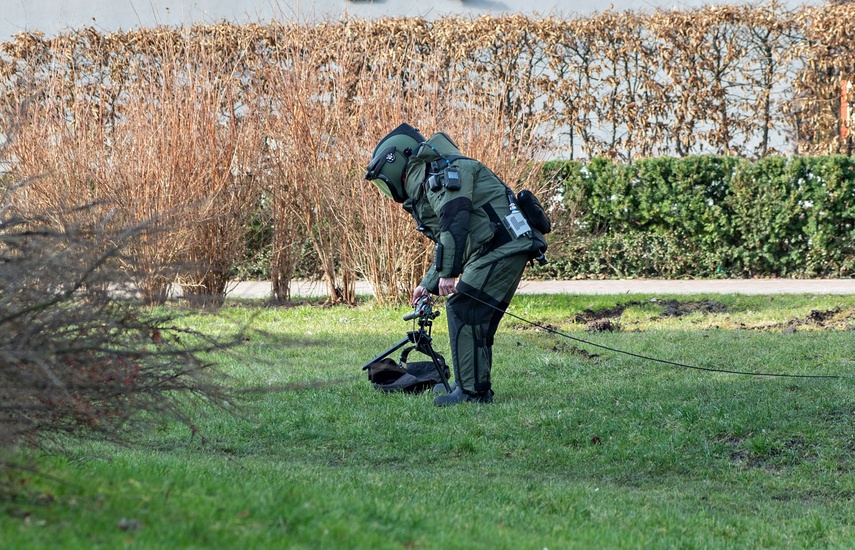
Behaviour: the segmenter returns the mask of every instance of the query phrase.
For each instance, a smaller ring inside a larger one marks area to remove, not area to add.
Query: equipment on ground
[[[433,349],[431,333],[433,320],[440,315],[440,311],[434,311],[432,297],[428,294],[424,294],[417,301],[413,311],[403,317],[404,321],[415,320],[419,329],[407,332],[406,337],[399,342],[365,364],[361,369],[368,371],[368,377],[376,389],[387,392],[398,391],[418,392],[428,389],[438,382],[442,383],[447,393],[453,392],[448,380],[450,372],[444,358]],[[409,353],[414,350],[428,356],[432,360],[428,362],[407,362]],[[404,349],[397,364],[387,356],[408,344],[413,344]]]

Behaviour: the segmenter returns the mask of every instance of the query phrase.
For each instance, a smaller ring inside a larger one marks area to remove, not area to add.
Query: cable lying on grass
[[[855,377],[843,375],[812,375],[804,374],[772,373],[741,371],[717,368],[696,366],[643,355],[591,342],[568,334],[550,327],[529,320],[509,312],[505,312],[505,314],[527,324],[558,336],[601,349],[634,357],[645,360],[687,369],[729,374],[770,377],[779,377],[813,379],[849,379]],[[467,296],[490,307],[495,307],[471,295]]]

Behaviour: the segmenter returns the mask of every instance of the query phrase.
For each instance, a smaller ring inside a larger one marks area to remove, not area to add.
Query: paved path
[[[628,294],[747,294],[822,294],[855,295],[855,279],[813,279],[807,280],[785,279],[672,280],[633,279],[627,280],[612,279],[608,280],[530,281],[522,281],[518,293],[523,294]],[[266,298],[271,294],[270,282],[239,282],[230,286],[229,296],[235,298]],[[292,296],[299,297],[324,296],[326,292],[325,284],[316,282],[296,281],[292,283]],[[357,286],[357,294],[372,294],[371,286],[366,282],[359,282]]]

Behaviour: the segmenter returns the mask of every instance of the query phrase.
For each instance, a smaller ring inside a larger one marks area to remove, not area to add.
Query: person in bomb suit
[[[451,394],[436,396],[434,403],[441,406],[470,402],[491,403],[494,395],[491,382],[494,337],[500,322],[520,282],[526,263],[533,258],[542,258],[547,245],[542,234],[524,224],[524,231],[514,228],[516,207],[513,194],[497,175],[480,162],[463,155],[451,138],[441,131],[426,139],[415,128],[404,122],[378,142],[365,176],[412,215],[419,230],[435,243],[434,263],[413,292],[413,306],[425,292],[447,297],[446,310],[455,383]]]

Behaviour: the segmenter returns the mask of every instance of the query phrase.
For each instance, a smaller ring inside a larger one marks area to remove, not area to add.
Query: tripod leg
[[[444,387],[449,395],[452,391],[450,385],[436,353],[433,349],[429,339],[420,343],[420,351],[425,352],[430,356],[444,386]]]

